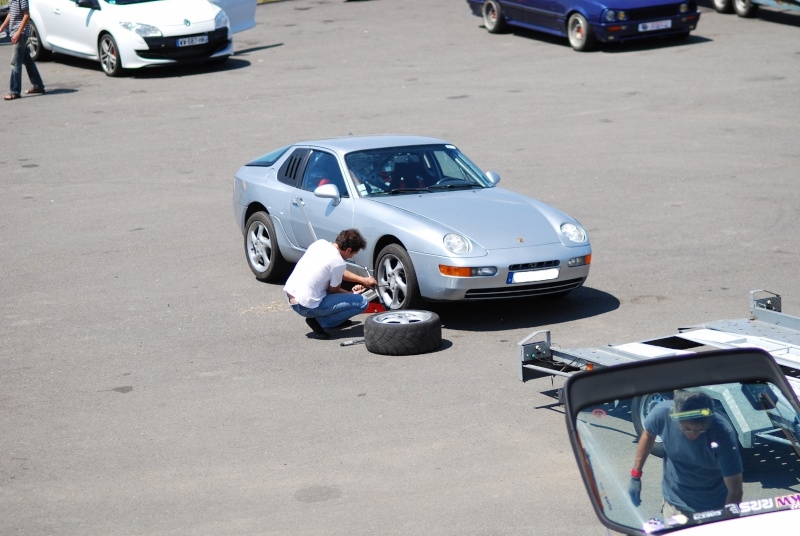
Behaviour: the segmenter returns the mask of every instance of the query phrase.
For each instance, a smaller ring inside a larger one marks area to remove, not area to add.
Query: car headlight
[[[563,223],[560,228],[562,233],[571,241],[577,243],[581,243],[586,241],[587,237],[586,232],[579,226],[573,223]]]
[[[463,254],[470,251],[470,242],[464,237],[458,234],[451,233],[445,236],[443,241],[446,249],[450,252],[456,254]]]
[[[224,11],[220,11],[215,18],[215,29],[225,28],[229,27],[229,19]]]
[[[607,22],[622,21],[626,20],[627,14],[623,11],[606,10],[604,18]]]
[[[142,37],[162,37],[161,31],[156,27],[151,25],[139,23],[131,22],[120,22],[119,25],[128,30],[133,32]]]

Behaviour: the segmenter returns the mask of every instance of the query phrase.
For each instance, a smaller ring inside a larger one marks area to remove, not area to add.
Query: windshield
[[[360,197],[367,197],[437,192],[452,190],[491,188],[494,184],[484,176],[483,172],[455,147],[451,145],[428,145],[420,146],[375,149],[349,153],[344,157]]]
[[[718,384],[618,400],[582,408],[577,417],[577,430],[585,465],[590,468],[589,482],[606,516],[612,521],[645,533],[664,533],[679,528],[800,507],[800,449],[796,440],[800,434],[800,418],[778,388],[770,382]]]

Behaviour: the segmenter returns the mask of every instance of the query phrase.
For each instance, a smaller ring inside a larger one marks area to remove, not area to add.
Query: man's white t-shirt
[[[311,244],[294,268],[283,289],[288,294],[294,297],[299,304],[311,309],[316,308],[327,293],[329,287],[338,287],[342,282],[346,264],[338,250],[333,244],[325,240],[320,239]]]

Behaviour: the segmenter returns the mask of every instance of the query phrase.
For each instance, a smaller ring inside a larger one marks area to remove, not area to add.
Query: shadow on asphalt
[[[605,292],[587,287],[582,287],[563,297],[543,297],[486,302],[428,303],[423,307],[438,313],[446,329],[462,331],[489,332],[519,329],[529,329],[563,323],[604,314],[619,308],[620,303],[617,298]]]

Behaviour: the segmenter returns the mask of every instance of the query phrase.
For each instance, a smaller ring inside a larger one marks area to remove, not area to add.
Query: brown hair
[[[340,232],[335,241],[337,245],[342,251],[350,249],[354,252],[359,251],[365,248],[367,244],[366,241],[357,229],[347,229]]]

